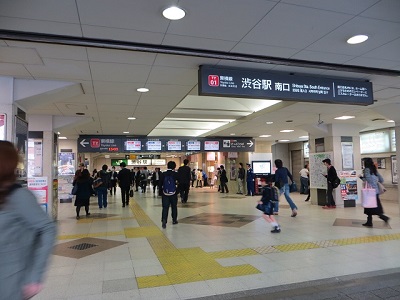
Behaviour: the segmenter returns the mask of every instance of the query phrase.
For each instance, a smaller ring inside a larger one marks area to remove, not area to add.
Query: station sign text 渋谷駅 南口
[[[373,103],[373,96],[372,83],[364,80],[357,80],[291,75],[283,73],[275,73],[266,71],[250,69],[239,69],[224,67],[200,66],[199,71],[199,95],[205,95],[212,96],[274,99],[307,102],[330,103],[361,105],[369,105]]]
[[[92,152],[111,153],[115,152],[130,153],[153,152],[201,152],[205,151],[228,152],[253,152],[255,148],[255,140],[252,138],[234,138],[228,137],[206,138],[201,137],[197,138],[185,137],[186,138],[176,137],[137,137],[115,136],[81,135],[78,139],[78,152]]]

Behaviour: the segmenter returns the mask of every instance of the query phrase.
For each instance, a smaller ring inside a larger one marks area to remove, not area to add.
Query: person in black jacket
[[[178,214],[177,209],[177,204],[178,200],[177,195],[179,191],[175,184],[178,182],[178,174],[179,173],[175,172],[176,164],[174,161],[169,161],[167,164],[167,171],[163,172],[161,176],[159,184],[159,188],[162,194],[162,228],[166,228],[168,216],[169,207],[171,206],[171,212],[172,216],[173,224],[178,224],[177,218]],[[167,177],[173,179],[175,186],[175,192],[167,191]]]
[[[130,204],[129,203],[129,197],[131,182],[131,174],[130,170],[126,168],[126,163],[121,161],[120,165],[121,169],[118,174],[118,183],[121,190],[122,206],[123,207]]]
[[[86,216],[90,216],[89,209],[89,200],[91,195],[92,189],[92,181],[93,181],[88,170],[87,169],[83,169],[80,176],[76,181],[75,184],[77,185],[77,189],[75,201],[74,205],[76,206],[76,219],[80,219],[80,210],[83,205],[85,208]]]
[[[113,195],[113,191],[114,191],[114,195],[116,195],[116,187],[118,178],[118,174],[115,170],[115,167],[113,165],[110,175],[110,195]]]
[[[263,190],[262,194],[262,198],[258,202],[259,206],[258,204],[257,208],[263,211],[263,217],[267,222],[271,224],[273,228],[272,227],[271,233],[278,233],[282,230],[279,225],[274,216],[274,207],[278,204],[279,198],[279,190],[271,184],[273,180],[273,175],[265,178],[261,178],[260,182]]]
[[[244,188],[245,171],[243,165],[243,163],[239,163],[238,174],[237,178],[238,180],[238,190],[237,194],[243,194]]]
[[[108,190],[110,182],[110,174],[106,171],[108,170],[108,166],[107,165],[103,165],[101,170],[97,173],[97,179],[101,179],[101,185],[96,187],[95,190],[97,191],[98,201],[99,208],[102,209],[103,207],[106,208],[108,204],[107,200]]]
[[[327,173],[328,174],[324,175],[327,179],[327,187],[328,185],[327,192],[327,201],[326,205],[321,208],[328,209],[332,209],[336,208],[336,205],[333,196],[333,188],[332,183],[335,178],[336,180],[337,174],[336,169],[331,165],[331,161],[328,157],[322,161],[327,168]]]
[[[188,199],[189,190],[190,188],[191,174],[191,170],[189,166],[188,167],[189,160],[185,159],[183,163],[184,165],[180,167],[179,166],[178,173],[179,186],[181,201],[182,203],[186,203]]]
[[[224,193],[226,190],[226,193],[230,193],[229,192],[227,185],[228,180],[226,170],[225,170],[223,165],[220,166],[221,173],[220,177],[221,187],[221,193]]]
[[[151,179],[153,187],[153,192],[155,196],[156,187],[158,188],[158,192],[159,196],[161,196],[161,192],[158,187],[162,171],[161,173],[160,168],[157,167],[153,173]]]

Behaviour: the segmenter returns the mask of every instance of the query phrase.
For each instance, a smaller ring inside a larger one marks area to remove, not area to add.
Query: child
[[[214,187],[214,185],[217,179],[217,175],[215,175],[211,178],[210,183],[210,189],[213,189]]]
[[[258,202],[257,208],[263,211],[263,218],[274,227],[272,231],[271,229],[271,233],[279,233],[281,230],[279,225],[276,220],[274,216],[274,206],[278,203],[279,195],[279,191],[276,187],[272,186],[272,176],[267,176],[266,178],[262,178],[260,183],[263,188],[262,198]]]

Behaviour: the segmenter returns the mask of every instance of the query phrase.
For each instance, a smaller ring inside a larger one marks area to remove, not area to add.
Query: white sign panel
[[[146,146],[147,144],[147,150],[152,151],[161,151],[162,145],[161,141],[147,141]]]
[[[167,144],[167,150],[170,151],[181,151],[182,145],[181,146],[181,141],[168,141]]]
[[[201,143],[202,142],[194,140],[192,141],[188,141],[187,144],[187,150],[190,151],[200,151]]]
[[[152,165],[158,165],[156,166],[161,165],[166,165],[166,160],[164,159],[152,159]]]
[[[204,141],[204,150],[207,151],[219,151],[219,141]]]
[[[141,149],[141,141],[125,141],[125,146],[126,150],[131,151],[140,151]]]
[[[360,142],[361,154],[375,153],[379,153],[390,152],[390,141],[389,132],[387,131],[381,131],[377,132],[374,132],[362,134],[360,134]]]

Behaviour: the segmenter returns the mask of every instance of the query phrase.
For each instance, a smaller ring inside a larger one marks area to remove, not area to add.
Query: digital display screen
[[[219,151],[219,141],[205,141],[204,144],[204,150],[207,151]]]
[[[161,151],[162,145],[161,141],[147,141],[146,146],[147,146],[147,150],[150,151]]]
[[[261,174],[265,175],[267,174],[271,174],[271,161],[253,161],[252,164],[252,168],[254,173],[257,174]]]
[[[131,141],[127,140],[129,141],[125,141],[124,146],[125,146],[125,150],[130,151],[140,151],[141,149],[141,141]]]
[[[168,141],[167,144],[167,150],[170,151],[181,151],[181,141]]]
[[[200,141],[188,141],[187,144],[187,150],[190,151],[200,151],[201,143]]]

